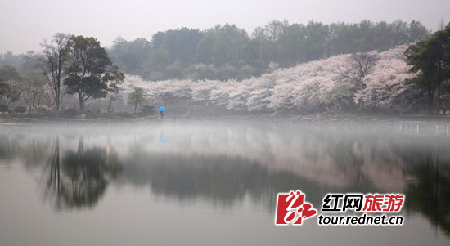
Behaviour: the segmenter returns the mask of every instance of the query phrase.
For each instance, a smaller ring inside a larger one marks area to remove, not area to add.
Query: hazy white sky
[[[351,23],[357,23],[363,20],[379,21],[384,20],[390,22],[398,19],[406,21],[417,20],[429,28],[434,30],[438,28],[441,18],[447,24],[450,20],[450,0],[292,0],[225,0],[219,1],[211,0],[71,0],[0,0],[0,52],[13,51],[16,55],[30,50],[41,51],[40,43],[45,39],[51,39],[52,35],[59,32],[94,37],[101,41],[103,46],[110,46],[119,35],[129,41],[139,38],[146,38],[150,41],[152,35],[159,31],[184,27],[190,28],[207,29],[217,24],[235,24],[251,33],[255,27],[265,25],[272,20],[287,20],[291,23],[298,23],[307,24],[308,20],[321,21],[325,24],[340,21]]]

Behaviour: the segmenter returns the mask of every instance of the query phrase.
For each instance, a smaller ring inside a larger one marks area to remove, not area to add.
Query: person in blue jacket
[[[162,104],[162,106],[160,106],[159,110],[161,119],[163,119],[164,115],[165,108]]]

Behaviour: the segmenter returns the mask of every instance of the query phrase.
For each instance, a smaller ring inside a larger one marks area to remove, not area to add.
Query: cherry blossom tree
[[[227,81],[209,80],[202,81],[182,80],[170,80],[154,82],[144,81],[136,76],[126,76],[124,87],[124,92],[129,84],[143,88],[147,95],[154,98],[164,98],[171,97],[182,98],[232,110],[279,112],[288,111],[301,113],[320,112],[331,109],[335,101],[339,103],[345,102],[348,109],[354,101],[361,101],[369,109],[402,111],[410,108],[417,94],[412,85],[407,85],[403,82],[414,75],[408,73],[409,67],[406,63],[403,54],[407,46],[400,46],[388,51],[371,53],[376,59],[376,63],[363,71],[351,70],[344,76],[342,75],[343,67],[348,66],[348,62],[352,55],[342,55],[331,57],[327,59],[310,62],[287,69],[277,69],[258,78],[245,79],[239,82],[234,80]],[[366,87],[354,90],[354,78],[359,78]],[[363,77],[359,76],[363,73]]]

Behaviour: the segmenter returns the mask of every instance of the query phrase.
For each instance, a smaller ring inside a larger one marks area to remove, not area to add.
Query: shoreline
[[[165,119],[161,121],[157,115],[153,115],[144,117],[124,118],[118,118],[96,117],[88,118],[74,117],[50,116],[27,114],[2,114],[0,117],[0,125],[6,125],[29,124],[60,124],[74,123],[78,124],[91,123],[103,123],[107,124],[124,123],[146,123],[165,122],[188,121],[195,121],[199,120],[204,121],[258,121],[281,122],[302,122],[309,123],[313,122],[322,123],[384,123],[398,121],[417,123],[421,122],[426,123],[431,123],[435,122],[444,123],[450,123],[450,115],[400,115],[366,114],[314,114],[304,115],[282,114],[235,114],[213,115],[209,116],[205,115],[192,115],[188,116],[182,115],[166,115]]]

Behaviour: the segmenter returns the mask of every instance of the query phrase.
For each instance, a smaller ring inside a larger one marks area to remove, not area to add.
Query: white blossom
[[[352,71],[345,67],[350,55],[340,55],[325,59],[310,62],[286,69],[277,69],[258,78],[251,78],[238,82],[233,80],[225,82],[213,80],[202,81],[182,80],[170,80],[155,82],[145,81],[136,76],[127,75],[121,90],[121,94],[127,94],[131,89],[130,85],[143,88],[147,95],[157,98],[167,95],[204,102],[229,109],[255,111],[267,110],[278,111],[294,109],[300,111],[323,111],[334,99],[329,95],[336,92],[336,88],[352,88],[358,72]],[[400,46],[388,51],[376,53],[379,59],[372,72],[363,78],[362,82],[366,87],[360,90],[349,90],[344,93],[352,95],[355,101],[362,100],[365,106],[382,109],[395,109],[401,101],[405,94],[411,87],[404,84],[405,79],[412,77],[408,72],[408,68],[403,53],[408,46]]]

